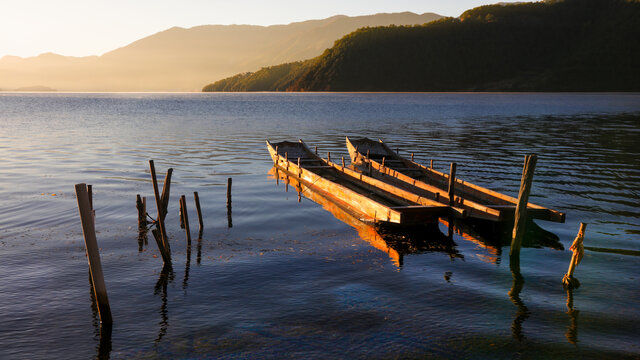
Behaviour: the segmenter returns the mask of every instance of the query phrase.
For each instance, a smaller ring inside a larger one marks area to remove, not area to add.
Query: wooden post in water
[[[202,217],[200,204],[198,192],[194,192],[194,199],[197,213],[199,224],[199,230],[200,238],[203,231],[203,222]]]
[[[227,185],[227,210],[228,224],[228,228],[232,228],[232,199],[231,194],[232,182],[232,178],[228,178]]]
[[[385,157],[383,156],[381,164],[382,167],[386,166],[385,165]]]
[[[183,211],[182,200],[183,199],[179,198],[179,218],[180,228],[183,229],[185,228],[184,222]]]
[[[517,204],[515,213],[514,226],[512,233],[512,239],[510,251],[510,258],[519,257],[522,240],[524,236],[527,219],[527,212],[528,200],[532,184],[533,177],[537,159],[537,155],[533,154],[525,156],[525,160]]]
[[[414,161],[414,153],[411,153],[411,161]]]
[[[345,160],[343,155],[341,159],[342,166],[343,170],[345,166]]]
[[[187,208],[185,195],[182,195],[180,199],[180,204],[183,221],[186,234],[186,237],[188,246],[192,245],[191,244],[191,238],[190,229],[189,225]]]
[[[94,292],[101,323],[108,326],[112,325],[112,318],[101,263],[95,232],[95,226],[86,184],[82,183],[75,185],[78,207],[81,220],[87,256]]]
[[[564,275],[563,280],[563,286],[568,289],[576,288],[580,286],[578,279],[574,278],[573,275],[575,269],[582,259],[584,255],[584,249],[583,242],[586,228],[587,224],[581,222],[579,231],[570,248],[573,252],[569,268],[567,274]]]
[[[162,211],[163,216],[163,220],[165,219],[168,212],[168,208],[170,192],[170,187],[173,168],[169,168],[165,177],[165,179],[163,185],[163,189],[161,198],[163,210]]]
[[[230,208],[232,204],[232,197],[231,193],[232,185],[232,178],[228,178],[227,183],[227,192],[226,196],[227,200],[227,207]]]
[[[449,180],[448,187],[449,206],[453,206],[454,204],[454,191],[455,183],[456,163],[452,162],[450,166]]]
[[[432,158],[430,161],[430,169],[433,169],[434,165],[434,162]]]
[[[331,162],[331,156],[330,158],[331,154],[330,151],[329,153],[328,151],[328,162]]]
[[[146,221],[146,212],[145,205],[140,195],[138,193],[136,196],[136,207],[138,211],[138,228],[139,230],[146,229],[147,222]]]
[[[155,199],[158,212],[157,223],[159,235],[152,231],[156,240],[156,241],[160,240],[158,243],[160,252],[166,265],[171,266],[170,251],[167,245],[168,243],[164,226],[164,221],[162,200],[159,193],[157,180],[155,168],[153,160],[149,160],[150,170],[151,173]]]
[[[92,210],[94,209],[93,204],[93,198],[92,185],[87,185],[88,199],[89,199],[90,209]]]
[[[315,153],[317,156],[318,152],[318,148],[319,147],[315,146]]]

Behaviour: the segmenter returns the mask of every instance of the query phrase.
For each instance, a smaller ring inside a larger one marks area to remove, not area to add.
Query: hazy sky
[[[486,4],[501,2],[516,2],[516,0],[489,1],[484,0],[261,0],[0,0],[0,57],[5,55],[32,56],[47,52],[73,56],[99,55],[141,38],[174,26],[189,27],[207,24],[247,24],[264,25],[281,24],[312,19],[320,19],[339,14],[354,16],[386,12],[396,12],[409,11],[417,13],[432,12],[447,16],[459,16],[464,10]]]

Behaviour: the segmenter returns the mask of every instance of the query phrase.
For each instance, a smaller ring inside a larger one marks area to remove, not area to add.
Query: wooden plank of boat
[[[351,209],[359,214],[363,221],[374,222],[386,222],[404,225],[410,225],[436,221],[439,216],[448,216],[452,213],[450,207],[439,204],[435,206],[422,206],[418,209],[414,203],[383,190],[366,184],[351,176],[339,171],[325,160],[320,158],[313,152],[300,140],[298,143],[292,142],[267,143],[267,147],[276,167],[294,177],[307,186],[329,198],[344,207]],[[319,167],[315,166],[307,166],[303,160],[320,160],[323,165]],[[300,158],[300,166],[298,166],[298,158]]]
[[[380,180],[362,173],[355,170],[327,160],[325,160],[327,164],[346,175],[358,180],[365,184],[366,184],[373,188],[380,189],[416,204],[412,207],[422,206],[442,207],[444,204],[424,196],[424,194],[419,194],[407,190],[399,186],[395,186],[391,183]],[[468,211],[459,207],[450,207],[450,216],[466,218]],[[413,211],[408,207],[406,211],[409,212]]]
[[[449,203],[449,196],[447,191],[419,181],[397,171],[386,165],[387,163],[385,158],[385,166],[380,165],[377,171],[371,173],[371,176],[393,187],[399,188],[416,195],[424,199],[429,199],[436,203]],[[456,207],[464,209],[468,212],[467,216],[494,221],[499,221],[503,220],[503,215],[501,211],[458,197],[454,203]],[[364,157],[363,159],[361,154],[356,152],[354,147],[348,142],[350,152],[361,163],[368,163]],[[376,151],[381,151],[382,148],[368,147],[368,152],[372,148]],[[404,163],[404,159],[400,159],[396,161]],[[374,161],[369,162],[375,167]]]
[[[353,164],[369,166],[377,171],[376,176],[397,186],[402,183],[409,184],[413,187],[411,191],[418,191],[417,188],[432,194],[439,202],[448,203],[448,195],[445,190],[448,186],[448,175],[415,162],[401,157],[380,140],[376,142],[367,138],[353,140],[346,137],[346,143]],[[457,197],[454,202],[455,205],[469,210],[469,216],[488,220],[499,221],[509,220],[514,216],[517,199],[479,186],[456,178],[455,188]],[[565,214],[560,212],[528,202],[528,211],[531,218],[560,222],[565,222]],[[384,157],[385,166],[381,165]]]

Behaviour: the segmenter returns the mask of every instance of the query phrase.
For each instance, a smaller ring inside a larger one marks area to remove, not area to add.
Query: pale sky
[[[367,15],[384,12],[397,12],[410,11],[416,13],[431,12],[446,16],[459,16],[463,11],[477,6],[499,2],[517,2],[518,0],[321,0],[310,1],[306,0],[0,0],[0,55],[35,56],[48,51],[69,56],[99,55],[173,26],[190,27],[209,24],[242,24],[265,25],[282,24],[313,19],[320,19],[340,14],[352,16]]]

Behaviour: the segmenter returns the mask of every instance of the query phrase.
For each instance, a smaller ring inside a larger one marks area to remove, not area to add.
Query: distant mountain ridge
[[[13,89],[40,86],[70,91],[200,91],[203,82],[217,80],[234,74],[281,63],[303,60],[319,55],[341,37],[361,27],[371,26],[423,24],[442,17],[434,13],[417,14],[406,12],[352,17],[340,15],[320,20],[312,20],[284,25],[263,26],[243,25],[207,25],[188,28],[174,27],[136,41],[128,45],[99,56],[71,57],[48,53],[33,57],[25,58],[6,56],[0,59],[0,89]]]
[[[458,18],[444,18],[421,26],[395,26],[362,28],[340,39],[320,56],[303,61],[263,68],[252,73],[242,73],[205,86],[202,91],[640,91],[640,0],[547,0],[533,3],[501,4],[481,6],[467,11]]]

